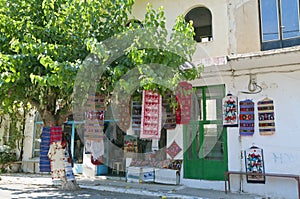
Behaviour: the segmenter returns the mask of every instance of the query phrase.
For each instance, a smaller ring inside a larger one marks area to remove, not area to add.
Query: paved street
[[[81,188],[80,190],[71,192],[69,191],[61,191],[58,186],[53,186],[49,180],[49,178],[39,178],[39,181],[33,179],[15,178],[17,180],[8,180],[8,178],[1,176],[2,180],[0,182],[0,199],[7,199],[38,198],[43,199],[56,198],[60,198],[83,199],[87,198],[92,199],[96,199],[103,198],[112,199],[116,198],[117,199],[121,198],[124,199],[132,199],[137,198],[148,199],[155,198],[152,196],[144,196],[124,193],[105,191],[98,191],[100,190]]]
[[[225,194],[224,191],[210,190],[196,188],[192,188],[181,185],[168,185],[153,183],[134,183],[126,182],[124,178],[114,178],[102,176],[96,176],[92,178],[87,178],[81,175],[77,176],[76,177],[77,182],[81,188],[80,190],[71,192],[72,191],[64,191],[60,190],[60,184],[53,182],[50,175],[16,173],[14,174],[0,174],[0,199],[8,199],[12,198],[16,199],[25,198],[40,198],[44,199],[49,198],[64,198],[79,199],[90,198],[94,199],[98,198],[105,199],[133,199],[137,198],[146,199],[160,198],[193,199],[261,199],[261,197],[244,193],[231,193]]]
[[[61,191],[57,188],[46,186],[37,185],[29,186],[23,186],[20,184],[11,184],[7,185],[0,185],[0,199],[9,199],[36,198],[44,199],[55,198],[62,198],[83,199],[87,198],[92,199],[96,199],[103,198],[112,199],[116,198],[117,199],[121,198],[124,199],[132,199],[137,198],[148,199],[155,198],[151,196],[144,196],[129,194],[120,193],[116,192],[101,191],[90,189],[82,189],[78,191],[72,192]]]

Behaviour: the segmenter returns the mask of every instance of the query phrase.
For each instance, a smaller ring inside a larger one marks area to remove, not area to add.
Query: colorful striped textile
[[[239,132],[241,136],[252,136],[254,133],[254,103],[252,100],[246,99],[248,100],[240,101],[239,106],[240,104],[240,113],[239,117],[240,119],[240,123]]]
[[[99,141],[103,139],[104,120],[105,118],[105,97],[98,93],[93,93],[95,94],[89,94],[88,99],[87,109],[85,126],[84,139],[86,141],[91,141],[91,140],[95,141]]]
[[[175,109],[174,109],[170,106],[171,98],[176,96],[171,96],[173,95],[169,92],[167,92],[163,98],[162,101],[162,105],[165,111],[165,117],[163,114],[163,121],[165,121],[163,127],[166,129],[175,129],[176,127],[176,114]]]
[[[68,151],[67,146],[64,150],[64,154],[65,158],[64,156],[65,167],[66,179],[67,181],[71,181],[75,180],[75,178],[72,167],[72,163],[68,161],[70,160],[68,159],[71,159]]]
[[[119,100],[118,109],[118,117],[119,119],[118,124],[120,129],[125,132],[130,128],[131,118],[131,108],[130,99],[126,98]]]
[[[184,81],[179,83],[177,88],[176,89],[176,96],[180,107],[179,108],[177,112],[177,116],[180,111],[180,119],[181,120],[177,119],[177,124],[188,124],[190,120],[191,116],[192,98],[192,84],[189,83]]]
[[[54,142],[62,141],[62,126],[52,126],[50,130],[50,144]]]
[[[132,129],[136,135],[139,135],[140,134],[141,126],[141,121],[142,105],[137,101],[133,101],[132,104]]]
[[[153,92],[149,90],[144,90],[143,93],[142,114],[141,123],[141,127],[140,138],[143,139],[160,139],[161,131],[162,110],[162,97],[159,93]]]
[[[274,112],[274,105],[273,100],[268,98],[264,98],[263,100],[257,102],[258,113],[259,125],[259,129],[260,135],[273,135],[275,132]]]
[[[40,147],[40,157],[39,168],[40,172],[51,172],[50,161],[48,157],[48,153],[50,146],[50,127],[43,127],[42,131]]]
[[[237,105],[238,102],[237,97],[232,95],[233,94],[227,94],[227,96],[223,98],[222,102],[223,106],[222,108],[223,118],[223,126],[233,127],[237,127],[238,126]]]

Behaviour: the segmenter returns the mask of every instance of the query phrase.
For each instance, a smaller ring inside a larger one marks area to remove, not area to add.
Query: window
[[[193,21],[193,25],[195,33],[194,39],[198,42],[203,42],[212,41],[212,16],[210,10],[204,7],[196,7],[191,10],[186,14],[185,19],[187,22],[192,21]]]
[[[294,46],[296,45],[300,45],[299,15],[299,0],[260,0],[261,37],[262,43],[262,50],[266,50],[275,49]]]

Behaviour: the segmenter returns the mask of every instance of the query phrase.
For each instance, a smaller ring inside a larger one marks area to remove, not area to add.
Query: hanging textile
[[[160,139],[161,126],[162,114],[162,99],[161,95],[155,92],[149,91],[151,90],[144,90],[143,93],[142,114],[141,123],[141,127],[140,138],[143,139]]]
[[[102,155],[104,155],[104,143],[103,139],[99,141],[92,141],[91,144],[91,153],[95,161],[96,160],[98,159],[101,158]]]
[[[265,172],[264,166],[263,149],[259,148],[255,146],[253,146],[250,148],[245,150],[244,153],[245,160],[245,164],[247,175],[247,182],[250,183],[265,183],[265,176],[263,175],[250,175],[253,174],[264,174]]]
[[[50,127],[43,127],[42,131],[40,147],[40,157],[39,168],[40,172],[51,172],[50,163],[49,156],[48,158],[48,153],[50,146]]]
[[[62,126],[52,126],[50,130],[50,144],[54,142],[62,141]]]
[[[258,113],[259,125],[259,129],[260,135],[273,135],[275,132],[274,112],[274,105],[273,100],[268,98],[264,98],[263,100],[257,102]]]
[[[65,169],[65,156],[64,152],[65,150],[62,145],[61,141],[57,141],[59,142],[55,142],[51,143],[50,148],[48,154],[48,156],[51,162],[51,171],[52,179],[57,179],[55,178],[61,179],[65,178],[66,174]]]
[[[240,125],[239,131],[241,136],[252,136],[254,133],[254,102],[251,101],[253,100],[246,99],[248,100],[240,101],[239,105],[240,104]]]
[[[163,121],[165,121],[163,127],[166,129],[175,129],[176,127],[176,114],[175,110],[170,104],[172,95],[171,92],[167,92],[164,97],[162,101],[162,105],[165,111],[165,117],[164,115]]]
[[[86,119],[85,126],[84,139],[84,143],[85,143],[92,140],[95,141],[99,141],[103,139],[104,120],[105,116],[105,98],[101,95],[97,93],[93,94],[89,94],[87,105]]]
[[[124,99],[119,100],[118,110],[119,126],[120,129],[125,132],[130,128],[131,118],[131,116],[130,111],[131,113],[130,99],[128,99],[124,98]]]
[[[104,121],[103,122],[96,119],[92,120],[92,119],[87,118],[85,124],[85,128],[84,139],[87,140],[93,140],[97,141],[102,140],[104,136],[103,137]]]
[[[223,126],[230,126],[235,127],[233,126],[238,126],[237,108],[237,97],[232,95],[233,94],[227,94],[227,96],[223,98],[222,102],[223,106],[222,109],[223,107],[222,113],[223,111]]]
[[[132,129],[136,135],[139,135],[140,134],[141,122],[142,106],[139,102],[135,101],[133,101],[132,104]]]
[[[127,153],[138,153],[138,144],[137,137],[135,136],[129,135],[125,135],[124,138],[124,152]]]
[[[175,140],[174,140],[170,146],[168,147],[166,151],[169,156],[170,156],[173,160],[175,156],[179,154],[182,150],[182,148],[177,144]]]
[[[181,109],[178,101],[178,97],[176,95],[176,100],[178,104],[176,111],[176,124],[181,124]]]
[[[72,167],[72,162],[70,161],[72,161],[69,154],[68,149],[69,148],[65,147],[64,152],[64,157],[65,169],[66,179],[67,181],[71,181],[75,180],[75,178]]]
[[[192,84],[191,84],[187,82],[180,82],[176,90],[176,97],[177,97],[180,109],[180,117],[181,115],[180,121],[178,118],[177,121],[178,123],[176,124],[188,124],[190,120],[191,115],[192,99]]]

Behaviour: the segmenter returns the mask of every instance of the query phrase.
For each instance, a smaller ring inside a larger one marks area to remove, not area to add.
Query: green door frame
[[[187,125],[184,126],[184,168],[184,178],[196,179],[215,180],[223,180],[224,172],[228,170],[227,129],[223,128],[222,121],[222,100],[225,95],[225,85],[217,85],[215,86],[209,86],[199,87],[195,89],[202,89],[201,95],[201,107],[202,113],[200,113],[201,120],[197,121],[192,121]],[[216,99],[216,108],[217,120],[208,120],[207,115],[207,101],[212,99]],[[215,143],[208,151],[205,147],[209,141],[209,136],[205,137],[205,133],[209,135],[209,133],[207,133],[211,127],[214,127],[214,133],[217,133]],[[217,95],[212,97],[208,96],[207,91],[214,88],[218,88],[221,92]],[[214,157],[215,152],[218,156]],[[220,154],[222,154],[221,158]]]

